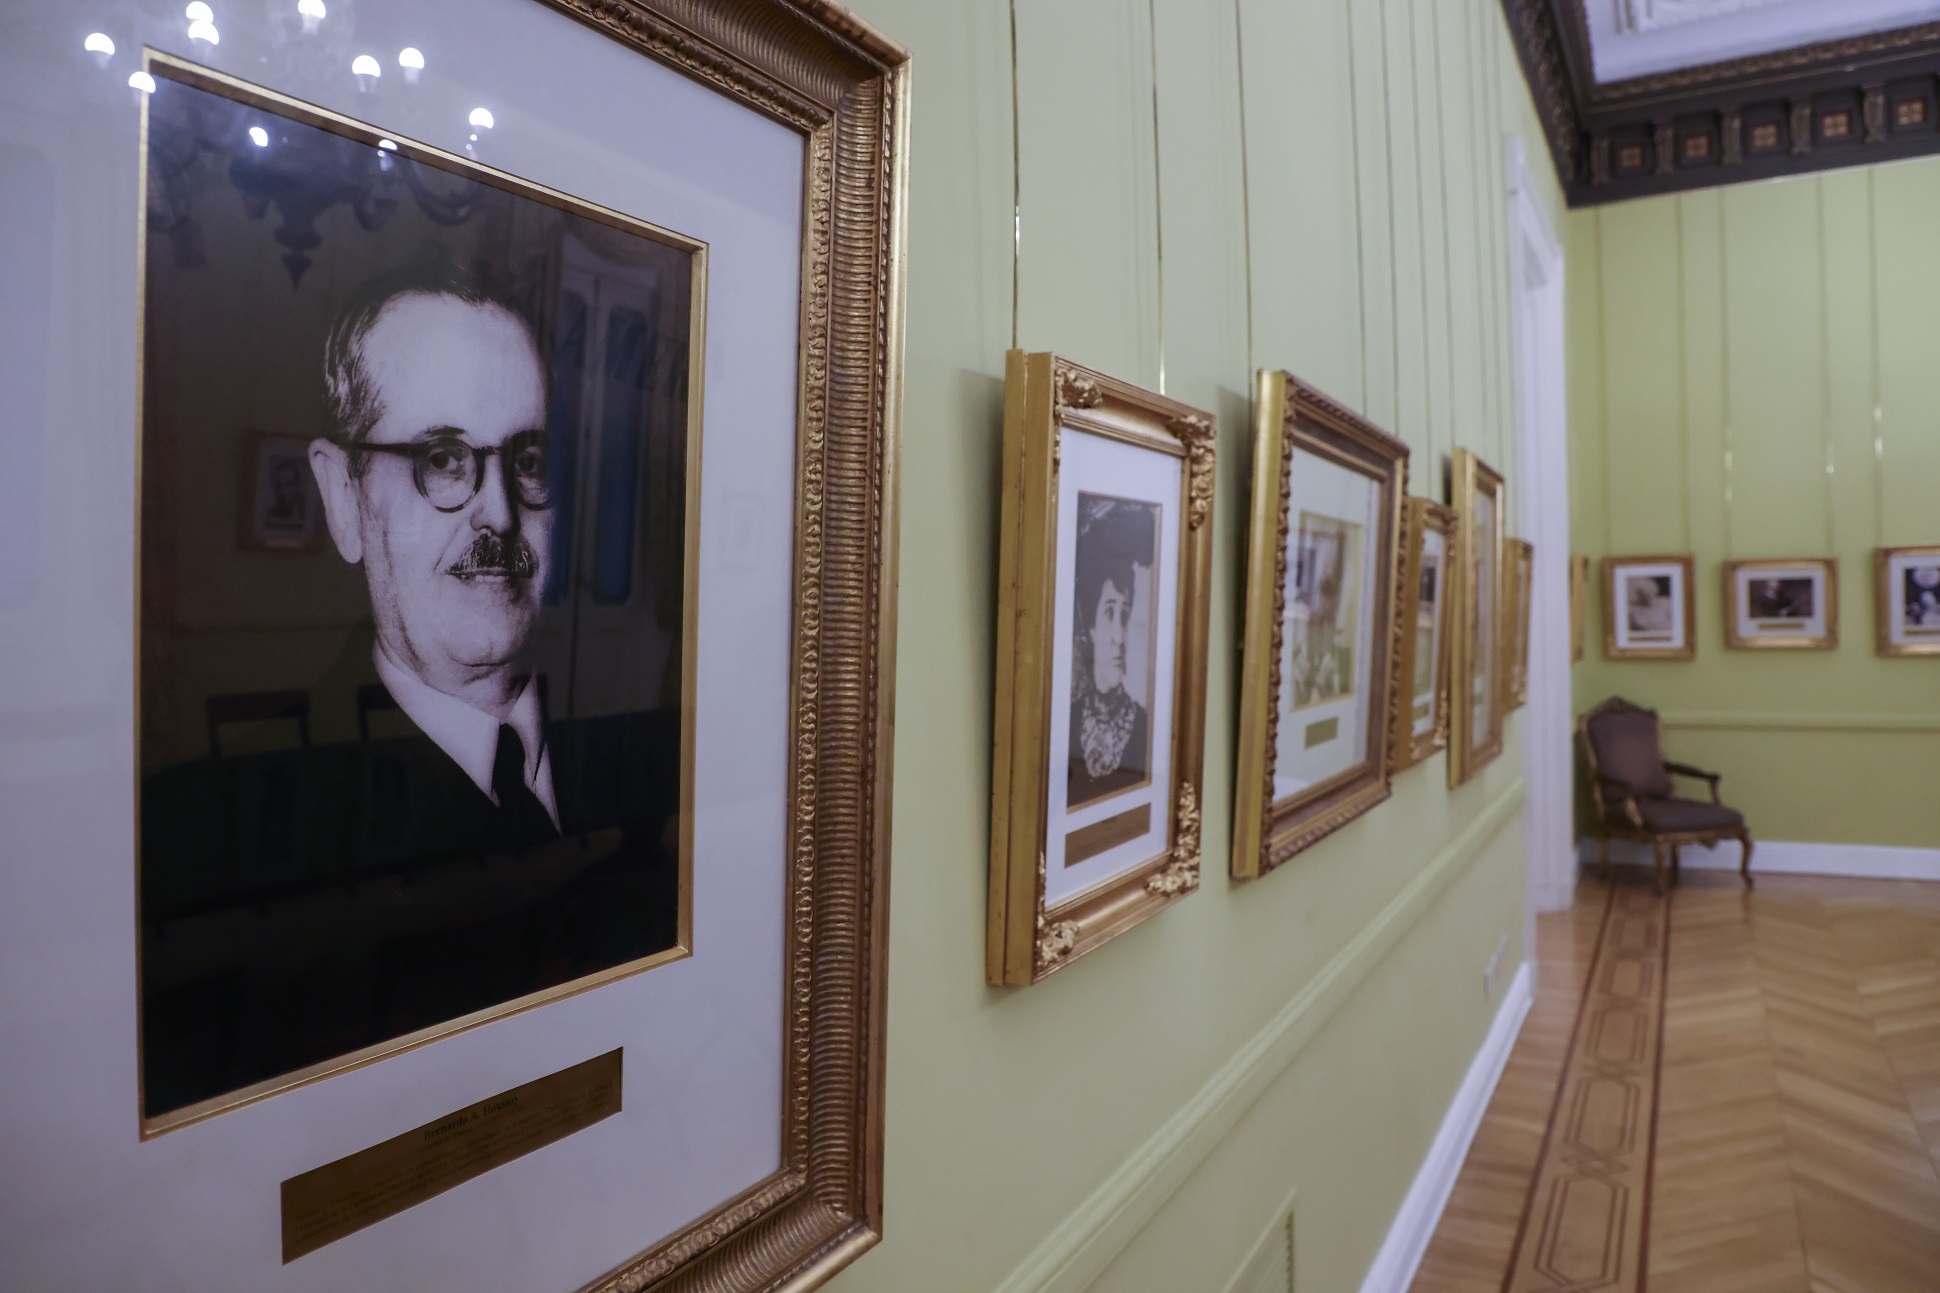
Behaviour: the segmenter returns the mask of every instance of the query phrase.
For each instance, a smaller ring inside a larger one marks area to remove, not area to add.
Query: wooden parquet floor
[[[1630,1237],[1638,1293],[1940,1293],[1940,884],[1765,876],[1747,893],[1733,873],[1693,872],[1673,894],[1648,1223]],[[1609,891],[1587,876],[1572,911],[1538,919],[1538,995],[1412,1287],[1414,1293],[1503,1293],[1585,991]]]

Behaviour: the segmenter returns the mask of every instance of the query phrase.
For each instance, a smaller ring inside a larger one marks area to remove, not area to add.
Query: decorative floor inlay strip
[[[1669,901],[1644,886],[1612,886],[1564,1068],[1525,1207],[1503,1293],[1612,1293],[1643,1288],[1652,1155],[1664,1013]]]

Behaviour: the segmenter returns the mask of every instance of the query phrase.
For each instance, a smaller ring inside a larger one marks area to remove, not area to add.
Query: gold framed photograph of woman
[[[1014,351],[1008,356],[986,979],[994,986],[1031,985],[1191,894],[1200,884],[1199,828],[1210,585],[1213,419],[1209,414],[1053,355]]]
[[[1469,450],[1457,447],[1453,456],[1452,504],[1458,519],[1452,593],[1454,612],[1451,659],[1451,717],[1449,786],[1464,784],[1502,751],[1507,672],[1502,646],[1504,550],[1503,525],[1508,503],[1503,476]]]
[[[1409,680],[1409,693],[1396,699],[1392,732],[1392,760],[1397,771],[1416,765],[1447,746],[1449,727],[1448,669],[1449,573],[1453,540],[1459,524],[1452,509],[1426,498],[1411,497],[1405,514],[1402,564],[1398,581],[1397,678]]]

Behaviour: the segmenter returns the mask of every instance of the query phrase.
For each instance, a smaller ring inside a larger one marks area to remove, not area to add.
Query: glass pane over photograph
[[[1273,777],[1275,799],[1294,795],[1365,762],[1369,755],[1369,708],[1382,512],[1381,481],[1299,448],[1292,454],[1281,672],[1281,696]]]
[[[683,932],[684,695],[691,441],[698,397],[689,376],[701,331],[698,244],[259,93],[159,64],[148,113],[141,528],[140,894],[144,1116],[154,1117],[249,1090],[522,1001],[677,955]]]

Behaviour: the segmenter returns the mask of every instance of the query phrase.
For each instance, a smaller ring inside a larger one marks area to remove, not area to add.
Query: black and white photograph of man
[[[1066,804],[1071,809],[1144,785],[1150,777],[1154,613],[1160,505],[1080,491],[1074,572],[1074,631]]]
[[[1667,574],[1630,574],[1625,576],[1624,608],[1629,635],[1632,640],[1669,639],[1673,633],[1675,610],[1672,594],[1672,577]]]
[[[661,965],[685,948],[688,624],[689,466],[698,421],[689,400],[703,285],[698,245],[394,139],[392,148],[296,109],[160,78],[148,111],[149,188],[142,343],[140,963],[143,1113],[152,1118],[211,1108],[534,1001]],[[250,490],[211,489],[254,461]],[[235,541],[307,528],[305,544]]]
[[[1815,596],[1815,581],[1809,577],[1779,577],[1775,578],[1752,578],[1747,589],[1748,614],[1753,620],[1808,621],[1814,616]]]
[[[1908,632],[1924,636],[1940,633],[1940,564],[1919,564],[1909,566],[1904,573],[1903,596],[1903,613],[1904,627]]]

